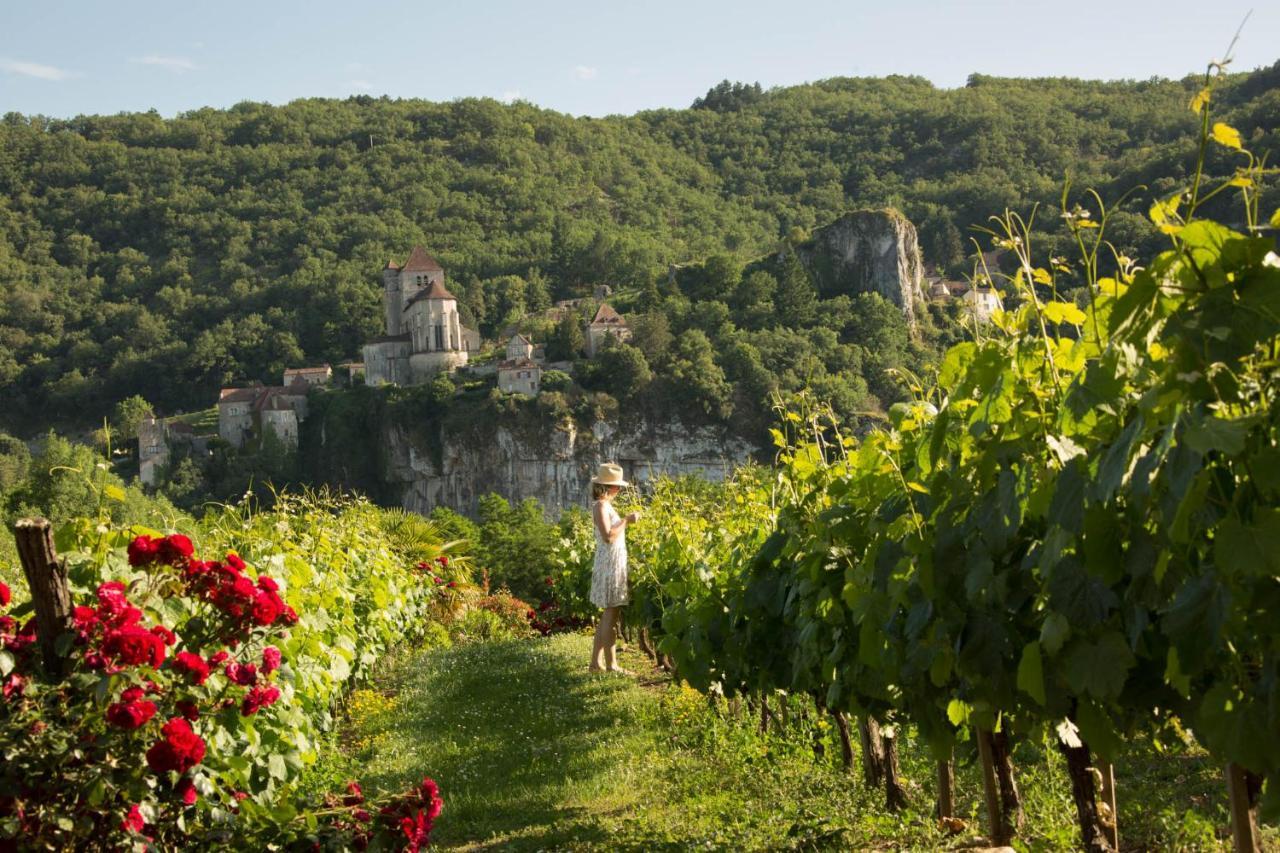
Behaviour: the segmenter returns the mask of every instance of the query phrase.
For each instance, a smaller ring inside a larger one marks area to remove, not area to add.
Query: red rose
[[[413,818],[405,817],[401,819],[401,828],[407,840],[405,850],[409,853],[416,853],[429,844],[429,835],[433,826],[420,809]]]
[[[10,676],[3,682],[3,686],[0,690],[3,694],[4,699],[8,700],[14,695],[22,697],[25,687],[25,680],[23,676],[15,672],[10,674]]]
[[[299,620],[299,617],[296,611],[290,606],[286,605],[283,610],[282,619],[285,625],[291,626],[297,624]]]
[[[135,702],[143,698],[145,692],[143,688],[136,686],[132,686],[125,689],[122,694],[121,700],[124,702]]]
[[[429,777],[424,778],[417,790],[423,804],[427,811],[428,820],[432,822],[439,816],[443,804],[439,794],[439,789],[437,783]]]
[[[437,558],[437,562],[443,567],[447,567],[449,563],[449,559],[446,555],[442,555]]]
[[[199,719],[200,714],[196,702],[189,700],[180,700],[175,703],[177,709],[186,720],[193,721]]]
[[[167,651],[162,639],[136,625],[129,625],[109,632],[103,641],[102,652],[106,656],[125,666],[144,664],[159,667],[165,659]]]
[[[160,625],[156,625],[151,628],[151,633],[161,639],[168,646],[173,646],[176,642],[176,635],[171,630],[164,626]]]
[[[150,701],[139,701],[135,698],[130,698],[130,694],[138,688],[133,688],[125,691],[123,701],[111,704],[108,708],[106,714],[107,722],[113,725],[126,730],[134,730],[141,727],[155,715],[157,709],[155,704]]]
[[[258,685],[251,688],[242,701],[241,710],[242,716],[251,716],[263,707],[267,707],[275,703],[280,697],[280,690],[273,685],[267,686]]]
[[[456,588],[457,584],[456,581],[450,581],[446,584],[446,588],[451,589]]]
[[[271,578],[267,576],[261,576],[258,580],[258,585],[259,589],[269,592],[277,592],[279,588],[278,584]]]
[[[234,683],[244,686],[251,686],[256,684],[257,680],[257,670],[255,665],[251,663],[247,664],[243,664],[236,662],[227,665],[225,672],[228,678]]]
[[[6,607],[10,604],[12,597],[10,588],[4,583],[0,581],[0,607]]]
[[[283,610],[283,604],[275,593],[265,591],[258,594],[252,606],[252,617],[255,623],[260,626],[268,626],[274,623],[280,616]]]
[[[210,666],[198,655],[188,651],[181,651],[173,658],[172,669],[186,676],[192,684],[203,684],[210,673]]]
[[[226,556],[226,562],[231,568],[237,572],[245,571],[246,565],[242,559],[235,552],[229,552]]]
[[[229,655],[227,651],[219,651],[209,658],[208,662],[212,666],[218,666],[228,659]]]
[[[97,613],[93,608],[82,605],[74,607],[73,615],[75,628],[81,641],[87,641],[90,635],[100,623]]]
[[[175,792],[182,800],[185,806],[193,806],[196,802],[198,798],[198,793],[192,780],[188,777],[184,776],[179,781],[175,788]]]
[[[349,806],[358,805],[364,802],[364,798],[361,787],[357,781],[353,780],[348,782],[346,789],[348,793],[343,799],[343,804]]]
[[[193,553],[193,547],[190,539],[183,534],[174,534],[164,538],[158,545],[159,558],[168,565],[182,566]]]
[[[125,585],[119,581],[110,581],[101,583],[95,592],[99,602],[99,614],[103,619],[113,618],[124,610],[128,605]]]
[[[369,822],[372,818],[371,814],[364,809],[356,809],[351,813],[354,820],[361,822]]]
[[[263,649],[263,658],[262,673],[268,674],[278,669],[282,661],[282,655],[279,649],[273,646],[268,646]]]
[[[120,825],[122,831],[133,833],[141,833],[145,826],[145,821],[139,809],[138,805],[133,805],[128,813]]]
[[[202,761],[205,754],[205,742],[192,730],[189,722],[181,717],[173,717],[162,728],[163,739],[156,742],[147,750],[146,759],[149,766],[155,773],[163,773],[171,770],[184,773]]]
[[[131,566],[138,567],[148,565],[157,559],[161,540],[146,535],[142,535],[135,538],[127,547],[128,561]]]

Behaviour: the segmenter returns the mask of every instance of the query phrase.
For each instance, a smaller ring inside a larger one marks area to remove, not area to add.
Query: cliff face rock
[[[445,438],[440,454],[418,445],[414,437],[394,425],[386,425],[382,439],[387,451],[385,473],[389,486],[400,490],[402,506],[423,515],[442,505],[473,516],[481,496],[494,492],[515,503],[533,496],[554,514],[572,505],[585,507],[589,501],[589,483],[600,462],[613,460],[622,466],[628,481],[639,483],[662,476],[694,474],[721,481],[734,465],[749,460],[756,447],[711,428],[688,429],[669,425],[636,424],[623,428],[601,421],[582,433],[569,424],[533,441],[518,431],[499,424],[482,445]]]
[[[923,264],[915,229],[911,222],[895,210],[855,210],[813,233],[810,240],[796,247],[797,257],[815,279],[820,294],[825,297],[847,294],[851,296],[869,292],[878,293],[902,309],[910,326],[915,324],[914,303],[922,299]]]

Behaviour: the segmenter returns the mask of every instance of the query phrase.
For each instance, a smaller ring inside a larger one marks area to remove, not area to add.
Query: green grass
[[[180,421],[189,424],[194,430],[196,434],[216,433],[218,424],[218,411],[216,405],[207,409],[175,416],[174,420]]]
[[[598,849],[941,849],[972,838],[980,830],[980,786],[976,764],[962,753],[957,767],[958,809],[971,828],[961,839],[946,839],[931,817],[933,765],[924,747],[903,733],[901,765],[913,799],[909,810],[896,815],[883,810],[881,791],[867,791],[859,773],[847,774],[838,765],[839,748],[830,725],[793,700],[788,733],[759,735],[756,720],[715,711],[698,693],[672,685],[633,653],[624,654],[623,665],[637,671],[637,677],[591,676],[586,671],[590,637],[561,636],[545,639],[481,643],[398,657],[372,689],[354,693],[341,753],[327,757],[322,771],[336,779],[359,777],[367,792],[395,793],[430,774],[439,784],[446,804],[432,841],[443,849],[491,850]],[[1163,758],[1137,748],[1116,764],[1124,849],[1218,849],[1226,826],[1225,798],[1218,770],[1194,754]],[[1069,786],[1057,752],[1025,742],[1014,752],[1028,820],[1021,844],[1036,850],[1072,849],[1077,843]],[[825,758],[816,762],[811,744],[816,737],[825,747]]]

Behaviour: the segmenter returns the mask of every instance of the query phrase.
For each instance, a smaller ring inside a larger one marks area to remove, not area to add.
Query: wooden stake
[[[1237,764],[1233,763],[1227,765],[1226,774],[1230,804],[1231,819],[1235,853],[1261,853],[1261,844],[1256,809],[1258,796],[1261,790],[1262,778]]]
[[[993,846],[1005,846],[1012,838],[1012,833],[1005,824],[1000,806],[1000,800],[991,732],[978,729],[976,735],[983,775],[983,785],[987,812],[990,841]]]
[[[1099,785],[1095,785],[1095,773],[1099,773],[1096,781],[1101,782],[1101,774],[1089,764],[1091,755],[1087,744],[1081,741],[1073,747],[1059,739],[1057,746],[1065,759],[1072,786],[1072,794],[1077,814],[1077,822],[1081,835],[1082,846],[1089,853],[1114,853],[1115,849],[1110,840],[1103,817],[1103,810],[1099,805],[1097,796]]]
[[[65,566],[59,562],[53,544],[51,523],[45,518],[20,519],[15,525],[14,532],[20,559],[30,591],[35,613],[38,638],[46,670],[55,677],[61,673],[61,662],[56,649],[57,638],[71,627],[72,610]]]
[[[955,790],[954,765],[951,754],[945,760],[937,761],[937,818],[941,819],[955,816]]]
[[[884,778],[885,770],[885,758],[883,748],[883,741],[878,723],[871,715],[866,715],[861,718],[859,726],[862,751],[862,760],[866,785],[870,788],[876,788],[880,786]]]
[[[897,812],[909,805],[909,800],[901,780],[896,735],[896,730],[892,730],[895,734],[883,736],[885,763],[885,780],[886,806],[890,811]]]
[[[1101,798],[1110,811],[1110,815],[1105,817],[1103,821],[1103,828],[1113,849],[1119,851],[1118,834],[1118,814],[1114,774],[1114,768],[1111,762],[1099,757],[1095,763],[1102,777],[1101,790]]]
[[[842,765],[846,771],[851,770],[853,763],[853,751],[849,726],[847,718],[842,711],[837,710],[830,713],[834,719],[840,736],[842,755]]]

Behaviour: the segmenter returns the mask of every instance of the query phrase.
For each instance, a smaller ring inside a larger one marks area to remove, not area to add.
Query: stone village
[[[308,394],[313,388],[329,386],[340,377],[373,385],[415,385],[430,381],[438,372],[458,373],[473,377],[493,376],[501,393],[537,397],[545,370],[552,369],[573,373],[572,362],[547,363],[542,347],[514,329],[507,337],[502,359],[478,364],[471,360],[480,353],[482,342],[479,332],[462,325],[456,297],[446,288],[444,267],[421,246],[415,246],[403,264],[388,260],[381,273],[385,334],[368,341],[362,348],[363,361],[340,363],[338,376],[330,365],[285,369],[279,386],[223,387],[217,401],[217,436],[237,449],[259,445],[267,434],[287,448],[297,447],[301,422],[306,418]],[[207,453],[211,435],[198,435],[184,420],[148,417],[138,427],[140,478],[144,484],[155,486],[175,444],[188,444],[196,452]],[[937,302],[957,300],[970,315],[984,322],[1001,303],[996,290],[918,273],[912,289],[922,298]],[[596,286],[593,296],[598,308],[582,330],[586,358],[596,358],[610,338],[626,342],[632,335],[624,317],[605,300],[613,294],[609,286]],[[565,311],[578,309],[583,299],[563,300],[547,313],[561,317]],[[996,256],[981,258],[984,265],[995,268]]]

